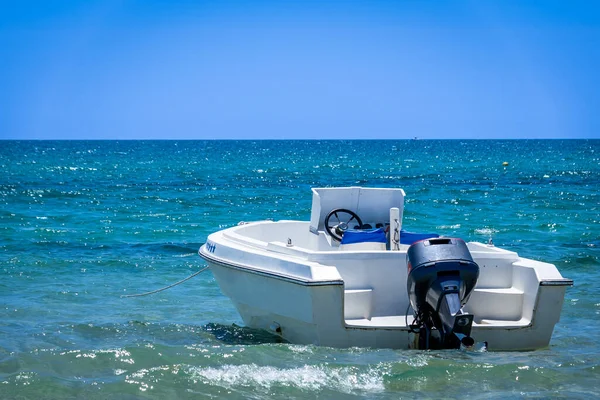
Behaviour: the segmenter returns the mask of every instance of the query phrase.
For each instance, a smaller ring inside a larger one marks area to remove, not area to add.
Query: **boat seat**
[[[432,238],[437,238],[440,236],[434,233],[421,233],[409,232],[402,229],[400,231],[400,243],[403,244],[411,245],[416,242],[419,241]]]
[[[344,233],[339,249],[348,251],[375,250],[386,250],[387,238],[383,228],[377,228],[379,229],[356,230],[348,230]]]

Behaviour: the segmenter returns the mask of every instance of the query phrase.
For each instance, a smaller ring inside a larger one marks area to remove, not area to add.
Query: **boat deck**
[[[387,316],[373,317],[370,319],[346,319],[345,322],[348,327],[365,328],[382,328],[399,329],[403,329],[407,327],[407,321],[409,325],[413,322],[414,318],[412,315],[393,315],[391,316]]]
[[[372,328],[404,329],[409,325],[413,323],[414,319],[412,315],[393,315],[389,316],[372,317],[371,319],[362,318],[358,319],[346,319],[345,322],[346,326],[352,328],[363,328],[367,329]],[[483,319],[473,322],[473,327],[481,327],[490,328],[494,327],[499,328],[513,328],[526,327],[531,324],[531,320],[527,318],[522,318],[519,320],[501,320]]]

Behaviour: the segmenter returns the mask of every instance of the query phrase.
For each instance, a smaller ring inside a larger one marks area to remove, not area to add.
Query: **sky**
[[[443,1],[393,0],[297,1],[107,0],[0,0],[0,139],[375,139],[600,138],[600,1],[467,0]]]

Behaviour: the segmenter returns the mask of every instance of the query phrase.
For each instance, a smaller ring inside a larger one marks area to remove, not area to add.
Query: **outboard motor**
[[[415,319],[411,327],[413,331],[419,333],[419,349],[444,349],[466,347],[470,347],[475,343],[470,336],[473,319],[473,315],[462,312],[462,308],[466,303],[477,281],[479,273],[479,266],[474,262],[465,242],[461,239],[455,238],[437,238],[423,240],[415,243],[410,246],[407,252],[408,277],[407,284],[408,293],[411,305],[415,313]]]

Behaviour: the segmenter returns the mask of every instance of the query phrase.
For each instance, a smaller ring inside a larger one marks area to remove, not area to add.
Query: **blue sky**
[[[134,1],[0,0],[0,138],[7,139],[334,139],[375,138],[387,139],[424,138],[600,138],[600,1],[490,1],[378,1],[234,1],[140,0]]]

